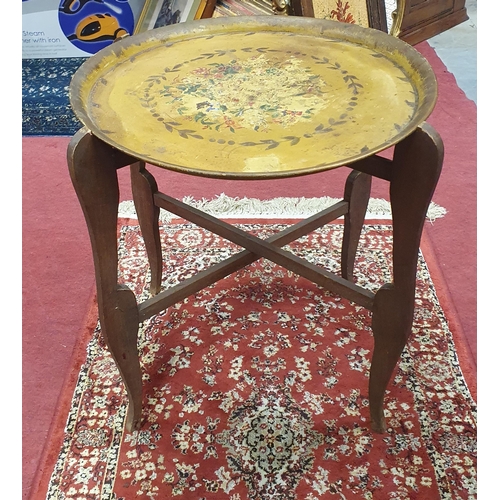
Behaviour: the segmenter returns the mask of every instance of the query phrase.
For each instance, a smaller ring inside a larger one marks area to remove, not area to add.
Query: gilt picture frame
[[[198,19],[206,18],[211,16],[215,7],[216,0],[146,0],[142,13],[135,29],[134,34],[169,25]]]

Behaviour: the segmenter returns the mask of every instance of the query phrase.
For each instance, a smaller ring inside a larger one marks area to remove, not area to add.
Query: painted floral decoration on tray
[[[326,84],[321,78],[302,66],[297,58],[291,57],[284,61],[277,61],[260,54],[245,60],[232,60],[227,63],[216,62],[194,69],[187,75],[174,81],[160,92],[168,105],[174,107],[178,114],[191,116],[206,128],[218,130],[222,127],[228,128],[234,133],[235,129],[244,128],[259,131],[267,130],[270,124],[278,124],[285,127],[309,120],[328,103],[322,96],[322,89]]]

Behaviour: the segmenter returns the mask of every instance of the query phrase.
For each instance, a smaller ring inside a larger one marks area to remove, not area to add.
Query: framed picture
[[[215,7],[216,0],[147,0],[136,27],[134,34],[164,26],[192,20],[206,18],[211,16]]]
[[[385,0],[292,0],[293,14],[322,19],[329,19],[342,22],[356,24],[381,30],[381,31],[388,32],[386,15]]]

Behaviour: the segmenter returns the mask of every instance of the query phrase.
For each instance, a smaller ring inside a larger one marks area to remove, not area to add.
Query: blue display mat
[[[22,64],[22,136],[71,136],[82,127],[72,111],[69,101],[69,86],[72,76],[87,58],[67,58],[23,59]]]

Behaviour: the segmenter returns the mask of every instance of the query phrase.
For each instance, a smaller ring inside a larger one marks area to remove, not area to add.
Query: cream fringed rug
[[[196,200],[189,196],[183,198],[183,202],[216,217],[244,219],[257,217],[262,218],[278,219],[289,218],[305,218],[311,216],[341,200],[337,198],[326,197],[310,198],[299,198],[279,197],[267,200],[262,200],[254,198],[233,198],[222,193],[211,200],[207,199]],[[366,219],[385,219],[391,217],[391,209],[389,201],[383,199],[371,198],[369,202]],[[133,201],[128,200],[120,203],[118,216],[123,217],[135,218],[136,214]],[[432,202],[431,203],[426,216],[431,222],[446,215],[446,209]],[[162,209],[160,214],[161,220],[168,221],[176,216]]]

